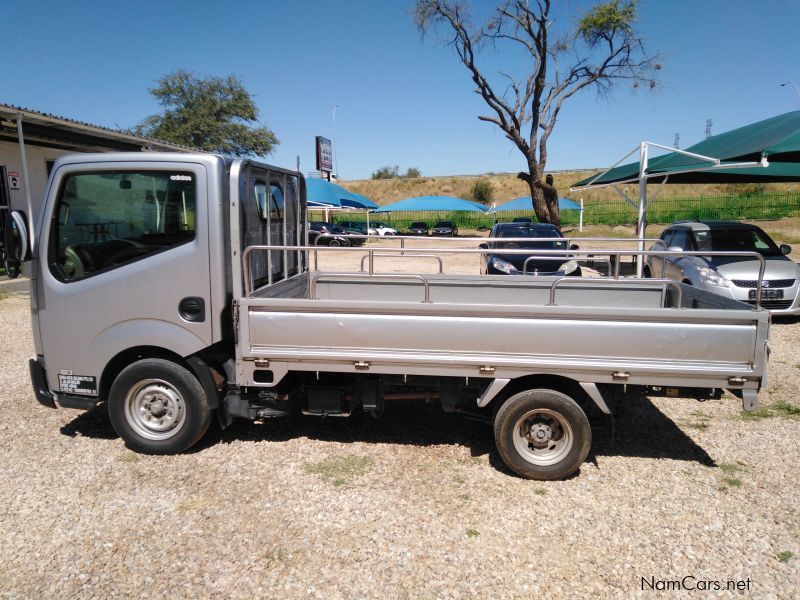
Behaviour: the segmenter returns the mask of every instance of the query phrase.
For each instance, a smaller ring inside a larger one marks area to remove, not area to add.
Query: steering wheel
[[[80,256],[76,251],[72,245],[65,248],[64,253],[65,258],[62,267],[67,279],[71,280],[78,279],[84,276],[86,272],[86,269],[83,261]]]

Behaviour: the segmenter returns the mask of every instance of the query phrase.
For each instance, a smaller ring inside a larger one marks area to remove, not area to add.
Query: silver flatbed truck
[[[207,154],[76,154],[56,161],[39,217],[15,236],[29,276],[36,357],[29,362],[35,396],[43,406],[89,409],[104,401],[116,432],[135,451],[159,454],[183,452],[203,437],[215,413],[223,428],[235,418],[266,419],[299,413],[321,416],[344,416],[359,410],[379,417],[388,401],[416,398],[438,399],[445,411],[467,413],[492,423],[499,456],[513,471],[525,477],[554,480],[577,471],[592,445],[588,415],[611,415],[613,406],[631,392],[705,398],[729,389],[742,398],[745,409],[755,409],[766,371],[769,313],[670,281],[477,275],[375,273],[375,249],[307,246],[305,182],[300,174],[248,160],[229,160]],[[326,272],[315,268],[317,253],[338,251],[364,254],[370,265],[365,272]]]

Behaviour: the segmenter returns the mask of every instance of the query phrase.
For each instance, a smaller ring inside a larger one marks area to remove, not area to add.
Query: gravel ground
[[[32,350],[27,296],[0,299],[0,471],[0,592],[9,597],[97,596],[240,597],[396,597],[645,596],[654,594],[641,579],[663,586],[667,580],[741,580],[752,597],[796,598],[800,587],[800,460],[800,419],[780,403],[800,404],[800,320],[777,322],[771,332],[770,390],[760,396],[767,409],[753,419],[742,419],[739,402],[731,397],[702,404],[684,399],[647,399],[632,405],[616,422],[615,444],[600,430],[588,462],[569,480],[544,484],[513,477],[499,462],[488,426],[443,413],[437,407],[409,401],[389,406],[385,419],[285,420],[255,424],[240,422],[224,432],[212,431],[196,450],[180,456],[155,457],[132,454],[115,436],[104,411],[51,410],[37,405],[30,389],[26,361]],[[477,256],[453,258],[447,269],[475,272]]]

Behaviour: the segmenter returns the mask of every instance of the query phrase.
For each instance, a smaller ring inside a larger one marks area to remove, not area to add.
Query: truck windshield
[[[80,279],[176,246],[194,240],[196,215],[195,176],[189,172],[156,171],[110,172],[72,174],[63,180],[53,217],[48,260],[54,275],[63,282]]]

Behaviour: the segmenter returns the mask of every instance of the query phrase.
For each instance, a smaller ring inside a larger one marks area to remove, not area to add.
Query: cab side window
[[[94,275],[189,242],[195,238],[196,215],[195,176],[189,172],[145,171],[105,171],[93,173],[81,173],[67,176],[62,183],[57,203],[52,218],[48,260],[52,274],[61,281],[74,281]]]

